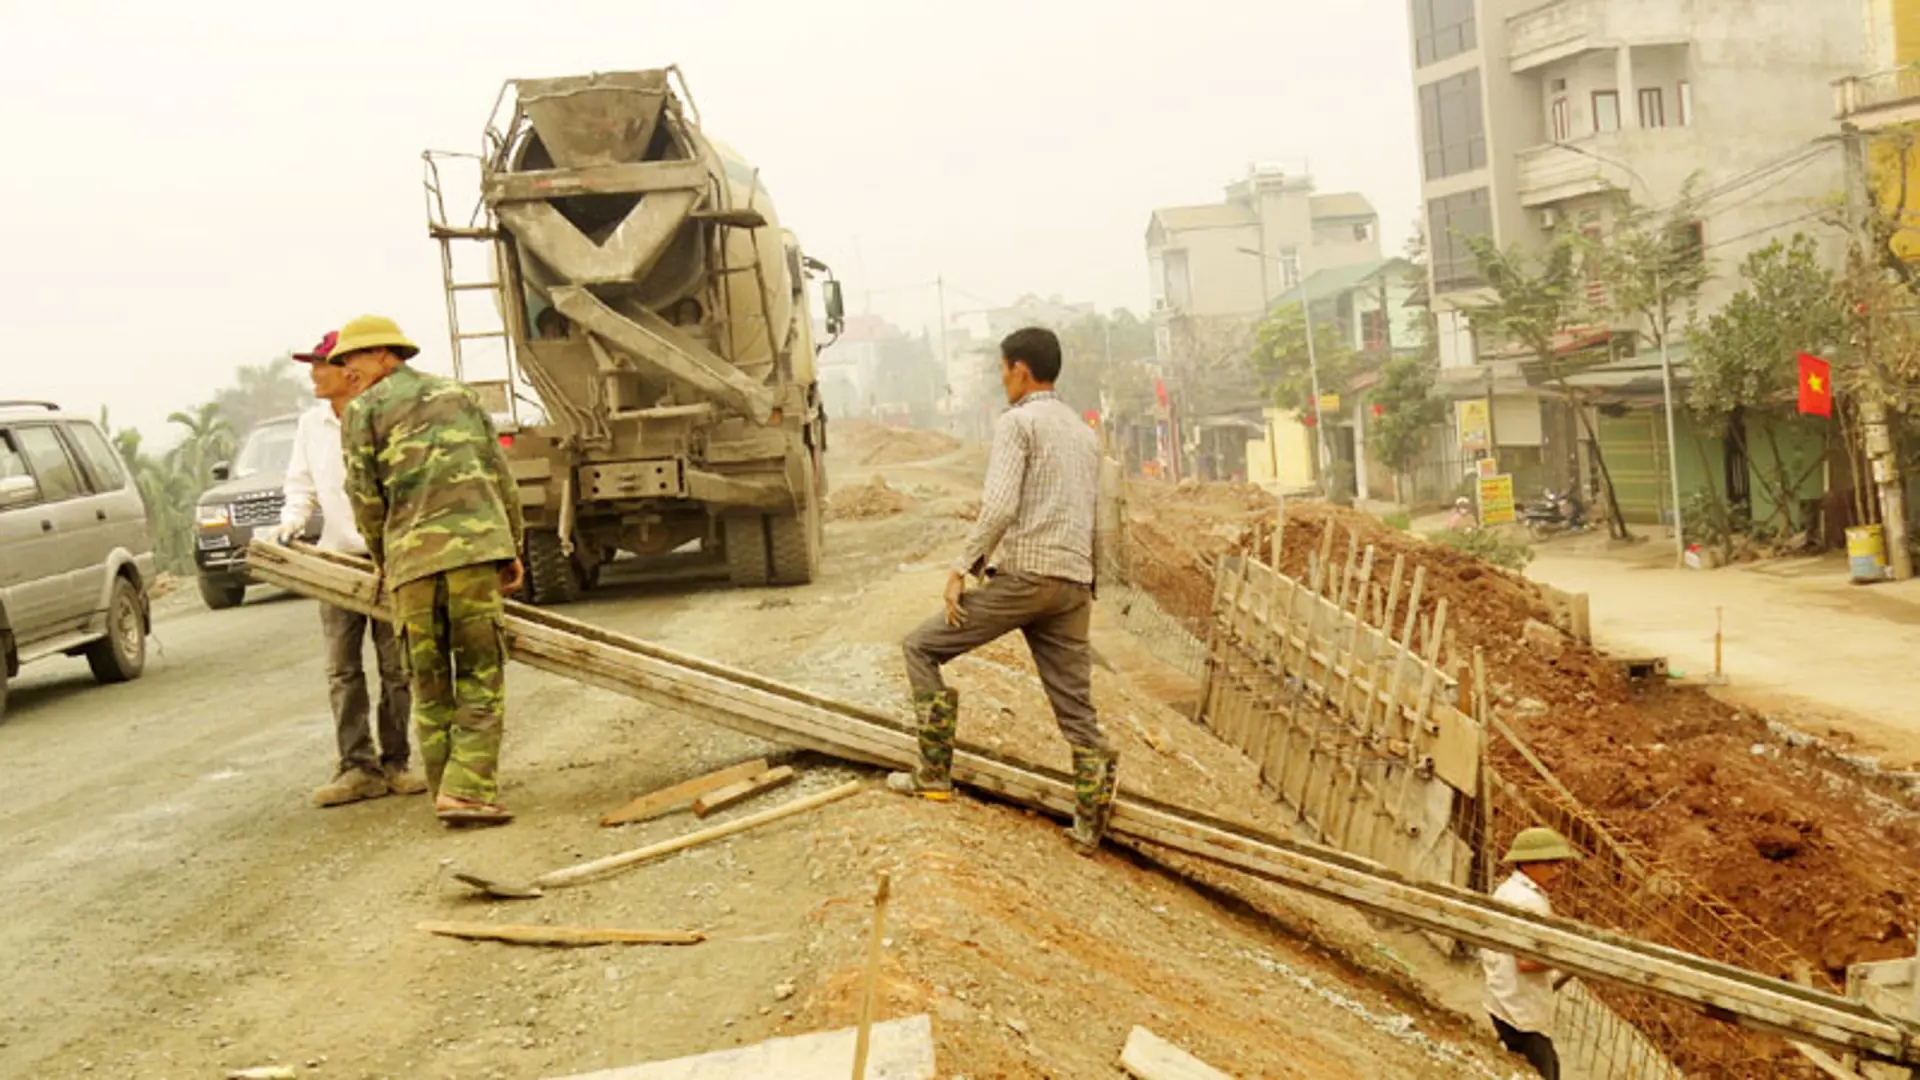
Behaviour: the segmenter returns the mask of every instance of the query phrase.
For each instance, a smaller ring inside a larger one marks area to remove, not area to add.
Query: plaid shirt
[[[1086,423],[1051,391],[1029,394],[998,418],[980,513],[953,571],[980,574],[990,559],[999,571],[1027,573],[1091,585],[1094,581],[1094,538],[1100,457],[1097,438]]]

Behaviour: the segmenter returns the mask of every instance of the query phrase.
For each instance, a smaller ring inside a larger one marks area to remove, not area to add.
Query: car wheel
[[[139,593],[134,584],[125,577],[116,577],[108,609],[106,637],[88,646],[85,655],[97,680],[102,683],[121,683],[137,678],[143,670],[146,653],[146,637],[145,620]]]
[[[208,607],[213,610],[225,610],[240,606],[244,602],[246,590],[245,584],[226,584],[201,576],[198,580],[200,594]]]

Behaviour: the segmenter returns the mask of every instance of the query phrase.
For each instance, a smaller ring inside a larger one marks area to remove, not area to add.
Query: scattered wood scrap
[[[417,922],[416,929],[434,934],[471,940],[487,940],[518,944],[570,947],[615,944],[646,944],[677,945],[696,944],[705,940],[705,935],[697,932],[672,930],[665,931],[470,922],[436,921]]]
[[[756,795],[780,786],[794,779],[797,774],[790,766],[779,766],[701,796],[693,802],[693,811],[697,817],[703,818],[714,812],[739,803]]]
[[[800,1080],[846,1080],[851,1074],[857,1029],[844,1029],[785,1038],[690,1057],[560,1077],[548,1080]],[[874,1025],[872,1032],[872,1051],[864,1080],[936,1080],[936,1062],[930,1017],[924,1014]]]
[[[1120,1060],[1121,1067],[1135,1080],[1231,1080],[1228,1074],[1213,1068],[1179,1047],[1161,1038],[1144,1027],[1136,1026],[1131,1030]]]
[[[765,758],[760,758],[738,764],[637,797],[626,805],[602,818],[601,825],[609,827],[646,821],[687,807],[703,796],[768,772],[769,764]]]

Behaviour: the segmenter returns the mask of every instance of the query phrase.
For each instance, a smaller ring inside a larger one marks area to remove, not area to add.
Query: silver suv
[[[143,671],[150,620],[148,589],[155,567],[143,501],[119,456],[94,422],[64,413],[50,403],[0,401],[0,713],[5,709],[7,683],[25,663],[55,655],[85,656],[96,678],[105,684],[137,678]]]

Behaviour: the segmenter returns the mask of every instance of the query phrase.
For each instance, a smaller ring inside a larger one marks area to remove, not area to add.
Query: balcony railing
[[[1836,108],[1839,119],[1850,121],[1863,117],[1882,119],[1878,114],[1893,112],[1920,112],[1920,65],[1912,65],[1867,75],[1850,77],[1835,82]]]
[[[1661,3],[1625,7],[1602,0],[1553,0],[1507,19],[1508,47],[1512,72],[1521,73],[1596,47],[1612,48],[1622,40],[1635,42],[1635,46],[1683,43],[1691,38],[1692,0],[1665,0]]]

